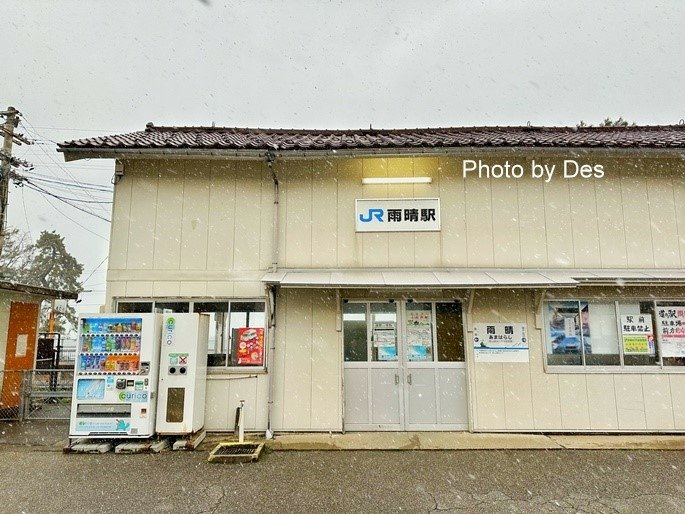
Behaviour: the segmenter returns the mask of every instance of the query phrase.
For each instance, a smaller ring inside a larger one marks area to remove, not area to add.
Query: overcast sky
[[[18,129],[43,143],[14,151],[36,165],[33,173],[53,178],[112,186],[113,161],[93,160],[65,164],[51,142],[142,129],[149,120],[158,125],[211,125],[287,128],[393,128],[474,125],[574,125],[581,120],[596,124],[606,117],[622,117],[640,124],[674,124],[685,117],[685,1],[646,1],[642,0],[555,2],[513,0],[482,2],[457,1],[235,2],[188,0],[47,1],[1,0],[0,8],[3,30],[0,107],[16,106],[27,122]],[[37,235],[43,230],[56,230],[65,236],[68,250],[84,264],[87,290],[80,311],[94,311],[104,300],[106,262],[96,269],[106,256],[109,224],[36,192],[11,187],[9,224]],[[50,191],[91,202],[110,199],[108,193],[67,188]],[[109,204],[76,204],[109,218]]]

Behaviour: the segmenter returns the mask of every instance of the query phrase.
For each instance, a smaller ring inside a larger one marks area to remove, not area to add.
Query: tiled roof
[[[315,151],[326,150],[417,149],[472,147],[540,147],[581,148],[642,148],[685,149],[685,125],[613,127],[466,127],[413,129],[313,130],[204,127],[157,127],[149,122],[144,131],[68,141],[60,145],[60,151],[87,149],[100,150],[159,149],[238,150]]]

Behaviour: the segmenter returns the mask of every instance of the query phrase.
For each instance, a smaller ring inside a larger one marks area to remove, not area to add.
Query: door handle
[[[399,385],[399,374],[395,374],[395,385]]]
[[[412,385],[412,376],[410,372],[407,377],[407,381],[409,385]]]

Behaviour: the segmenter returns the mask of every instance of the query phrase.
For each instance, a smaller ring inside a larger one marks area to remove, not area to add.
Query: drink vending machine
[[[205,314],[191,313],[182,314],[165,314],[162,323],[162,338],[160,360],[158,403],[158,412],[156,426],[157,433],[164,435],[192,434],[204,427],[207,357],[209,326],[209,316]]]
[[[95,314],[79,316],[78,350],[76,356],[69,437],[145,438],[154,435],[157,400],[158,373],[162,314]]]

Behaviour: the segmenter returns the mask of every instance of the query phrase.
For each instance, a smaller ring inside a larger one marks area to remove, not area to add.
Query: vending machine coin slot
[[[116,380],[116,389],[122,390],[126,388],[126,380],[120,378]]]

